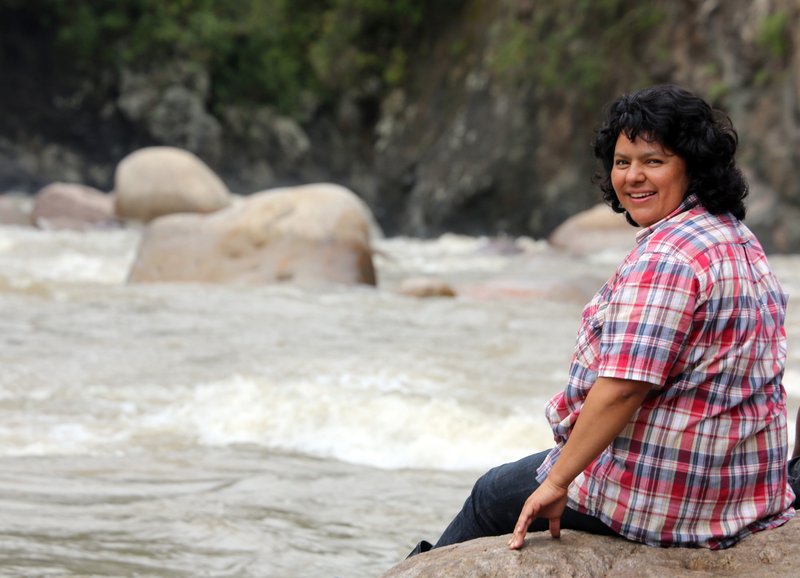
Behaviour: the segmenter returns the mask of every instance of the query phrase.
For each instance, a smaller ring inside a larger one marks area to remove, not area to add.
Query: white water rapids
[[[488,467],[549,447],[551,437],[542,413],[543,402],[563,385],[582,305],[613,270],[621,255],[609,252],[585,259],[559,254],[542,242],[445,236],[437,240],[387,239],[378,241],[379,289],[331,287],[314,291],[282,286],[243,287],[172,284],[129,285],[124,282],[139,239],[138,231],[53,232],[0,227],[0,512],[0,576],[375,577],[401,559],[419,538],[435,539],[462,502],[477,474]],[[800,308],[793,303],[800,290],[800,256],[770,257],[789,294],[789,362],[786,379],[792,422],[800,400]],[[432,275],[452,284],[458,297],[417,300],[393,291],[403,278]]]

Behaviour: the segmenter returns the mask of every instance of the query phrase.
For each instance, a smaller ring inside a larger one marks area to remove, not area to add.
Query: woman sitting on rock
[[[794,516],[794,493],[787,479],[787,429],[786,396],[782,383],[786,354],[784,323],[786,298],[756,238],[742,223],[747,185],[733,160],[739,139],[728,118],[691,93],[675,86],[657,86],[623,96],[613,103],[593,145],[602,168],[596,179],[608,204],[639,228],[635,247],[584,310],[566,388],[549,401],[545,410],[555,435],[555,448],[491,470],[478,480],[463,507],[436,544],[435,548],[484,536],[511,534],[509,548],[522,548],[526,532],[548,530],[558,538],[561,527],[603,534],[615,534],[650,545],[725,548],[756,532],[780,526]],[[412,554],[431,548],[423,541]]]

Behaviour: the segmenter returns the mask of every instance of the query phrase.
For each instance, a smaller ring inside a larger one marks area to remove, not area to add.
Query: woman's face
[[[611,174],[611,182],[620,203],[634,221],[643,227],[649,226],[664,218],[676,209],[684,199],[689,183],[685,161],[655,141],[649,142],[637,136],[632,142],[622,131],[619,136],[616,143]]]

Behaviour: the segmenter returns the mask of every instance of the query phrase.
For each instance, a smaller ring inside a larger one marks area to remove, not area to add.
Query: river
[[[190,284],[126,284],[141,232],[133,229],[69,233],[0,226],[0,362],[0,577],[63,576],[361,578],[378,576],[401,559],[420,538],[434,540],[459,507],[476,476],[485,468],[549,447],[551,438],[542,412],[543,402],[563,384],[582,305],[614,269],[621,255],[612,251],[581,258],[558,253],[542,241],[448,236],[428,241],[400,238],[376,241],[379,287],[301,289],[288,286],[243,287]],[[800,310],[790,298],[788,385],[792,427],[800,396]],[[440,277],[457,289],[457,298],[415,299],[396,292],[401,280],[419,276]],[[800,295],[800,256],[774,256],[770,259],[789,294]]]

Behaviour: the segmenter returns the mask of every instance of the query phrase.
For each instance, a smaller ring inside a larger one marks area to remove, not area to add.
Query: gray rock
[[[309,137],[297,121],[278,113],[274,108],[266,106],[250,107],[227,107],[221,111],[221,121],[225,136],[225,149],[228,153],[227,170],[234,184],[240,183],[240,188],[246,188],[245,183],[259,183],[258,191],[276,182],[276,174],[287,175],[297,174],[308,160],[312,147]]]
[[[219,122],[207,109],[205,104],[210,90],[210,81],[206,70],[176,61],[165,63],[158,63],[150,70],[124,69],[120,77],[118,108],[129,120],[144,127],[151,136],[160,143],[186,149],[207,159],[213,163],[220,157],[222,130]]]
[[[530,533],[524,546],[519,552],[507,549],[508,536],[483,538],[431,551],[401,562],[384,574],[382,578],[424,578],[447,577],[470,578],[598,578],[603,577],[626,578],[680,578],[747,577],[792,578],[800,575],[798,555],[800,543],[800,520],[795,519],[780,528],[755,534],[732,548],[719,551],[683,548],[659,548],[638,544],[619,538],[600,536],[572,531],[563,531],[560,540],[554,540],[546,533]]]

